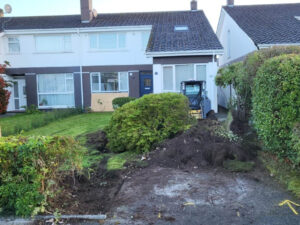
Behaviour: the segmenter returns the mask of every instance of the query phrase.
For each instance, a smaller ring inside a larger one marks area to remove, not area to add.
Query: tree
[[[0,114],[5,114],[7,110],[7,107],[9,103],[9,99],[11,94],[7,89],[10,85],[11,86],[8,82],[4,80],[3,76],[0,75]],[[0,64],[0,74],[4,74],[6,68],[9,64],[8,62],[4,62],[4,64]]]

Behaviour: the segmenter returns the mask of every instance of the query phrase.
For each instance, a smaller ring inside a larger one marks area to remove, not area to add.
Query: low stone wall
[[[97,112],[109,112],[114,111],[112,104],[113,99],[120,97],[127,97],[129,96],[128,92],[123,92],[121,93],[100,93],[92,94],[91,99],[91,107],[92,111]]]

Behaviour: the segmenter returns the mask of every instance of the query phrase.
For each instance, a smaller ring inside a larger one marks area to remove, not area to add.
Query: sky
[[[12,7],[12,13],[4,16],[26,16],[49,15],[55,15],[80,14],[80,0],[0,0],[0,8],[3,8],[5,4],[10,4]],[[130,12],[166,11],[189,10],[190,8],[190,0],[93,0],[93,7],[100,13]],[[222,5],[226,5],[227,0],[198,0],[198,9],[203,9],[213,28],[216,30],[221,8]],[[300,0],[235,0],[236,5],[266,4],[287,3],[300,3]]]

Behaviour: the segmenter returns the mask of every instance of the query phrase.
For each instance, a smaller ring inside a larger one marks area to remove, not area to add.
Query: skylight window
[[[188,31],[189,30],[188,26],[184,25],[179,25],[181,26],[176,26],[174,27],[174,31]]]
[[[295,20],[296,19],[300,21],[300,16],[295,16]]]

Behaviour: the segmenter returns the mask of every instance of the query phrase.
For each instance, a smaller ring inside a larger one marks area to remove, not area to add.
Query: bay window
[[[38,92],[38,101],[39,107],[45,107],[62,108],[73,107],[75,106],[74,91],[74,83],[73,74],[41,74],[37,76]]]
[[[199,81],[206,81],[206,65],[198,64],[188,64],[186,65],[171,65],[163,66],[163,73],[162,77],[163,87],[163,91],[170,92],[170,91],[175,92],[179,92],[180,90],[180,85],[182,81],[196,80]]]
[[[126,33],[102,32],[104,33],[97,33],[91,34],[89,35],[90,43],[90,49],[97,50],[108,50],[121,49],[125,49],[126,47]]]
[[[127,92],[128,90],[129,83],[128,78],[128,72],[116,72],[106,73],[108,72],[102,73],[97,73],[91,73],[91,86],[92,92]]]
[[[72,48],[71,35],[42,35],[38,36],[35,36],[35,41],[36,51],[39,52],[64,52],[71,52],[72,50]]]

